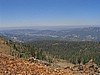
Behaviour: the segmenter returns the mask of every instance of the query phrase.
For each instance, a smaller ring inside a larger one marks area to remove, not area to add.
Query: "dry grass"
[[[0,38],[0,52],[3,53],[7,54],[8,56],[10,54],[11,48],[7,45],[5,40],[2,38]]]

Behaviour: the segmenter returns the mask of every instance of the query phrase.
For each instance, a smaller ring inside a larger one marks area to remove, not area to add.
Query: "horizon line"
[[[2,25],[0,28],[19,28],[22,27],[20,28],[25,27],[78,27],[76,26],[81,27],[100,27],[100,25],[47,25],[49,26],[45,25],[37,25],[31,26],[32,25],[28,26],[7,26],[9,27],[5,26],[3,27]]]

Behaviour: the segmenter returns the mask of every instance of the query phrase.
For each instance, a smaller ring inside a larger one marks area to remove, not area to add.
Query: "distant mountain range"
[[[25,42],[35,40],[58,40],[73,41],[100,41],[100,27],[87,27],[85,28],[65,28],[65,29],[63,28],[58,30],[56,29],[50,29],[52,30],[48,29],[41,30],[37,29],[17,29],[3,30],[0,31],[0,36],[3,37],[4,37],[13,41],[21,42]]]

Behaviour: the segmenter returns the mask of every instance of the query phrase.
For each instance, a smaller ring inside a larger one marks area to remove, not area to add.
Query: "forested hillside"
[[[4,52],[13,56],[15,56],[21,58],[28,58],[33,57],[37,59],[44,60],[49,61],[47,62],[52,62],[56,59],[61,59],[66,60],[71,63],[76,64],[82,63],[84,64],[90,60],[91,59],[93,59],[95,63],[99,65],[100,67],[100,43],[98,42],[91,42],[87,41],[83,42],[74,42],[60,41],[56,41],[52,40],[46,41],[48,40],[37,41],[22,43],[13,42],[8,40],[4,40],[3,38],[4,41],[3,42],[1,41],[2,43],[0,51],[2,52],[6,51]]]
[[[3,38],[0,38],[0,52],[5,54],[14,56],[20,58],[27,58],[34,57],[35,59],[44,60],[49,61],[47,62],[52,62],[52,58],[50,54],[45,51],[44,51],[40,48],[35,46],[29,45],[31,44],[20,43],[14,42],[10,40],[7,40]]]
[[[35,41],[27,43],[27,44],[40,48],[44,51],[48,52],[48,53],[52,54],[53,58],[58,58],[70,61],[70,62],[75,64],[79,63],[83,63],[83,64],[90,60],[91,59],[93,59],[100,67],[100,42],[91,42],[87,41],[83,42],[74,42],[60,41],[56,41],[48,40],[50,41],[44,40],[42,41]]]

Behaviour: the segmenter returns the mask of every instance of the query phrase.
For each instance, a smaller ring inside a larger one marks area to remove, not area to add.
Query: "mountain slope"
[[[52,68],[45,66],[41,65],[43,64],[37,63],[26,61],[26,59],[17,58],[9,55],[10,56],[0,53],[0,75],[99,75],[100,73],[100,72],[97,65],[91,61],[90,61],[85,65],[76,65],[73,67],[59,68]]]
[[[1,50],[0,55],[0,75],[94,75],[99,74],[98,66],[96,64],[92,63],[87,63],[86,65],[82,65],[78,64],[80,65],[69,66],[69,68],[66,64],[63,68],[56,68],[56,67],[58,63],[59,62],[55,63],[55,65],[53,67],[48,64],[48,62],[42,61],[40,61],[45,57],[42,55],[42,51],[37,48],[35,48],[31,45],[30,47],[30,45],[26,45],[21,43],[17,43],[9,41],[7,42],[5,39],[1,38],[0,39],[0,45],[1,43],[0,48],[1,46],[0,52]],[[24,55],[25,58],[27,54],[28,56],[27,52],[28,53],[30,54],[29,58],[30,57],[33,55],[35,57],[37,58],[28,59],[20,58]],[[13,55],[14,56],[10,56],[9,54]],[[52,45],[58,45],[56,44],[58,43],[54,44]],[[49,56],[47,53],[46,56],[48,55]],[[43,56],[43,58],[40,57]],[[60,63],[59,63],[60,65],[62,64]],[[62,65],[64,65],[63,62]],[[32,52],[31,54],[29,53]],[[33,54],[36,53],[35,55]],[[18,56],[19,58],[17,58]],[[40,58],[41,60],[39,60]]]
[[[62,69],[54,69],[46,67],[38,63],[30,63],[26,61],[25,60],[25,59],[16,58],[11,56],[6,56],[8,55],[2,54],[0,52],[0,75],[16,75],[14,74],[19,75],[72,75],[72,72]]]

